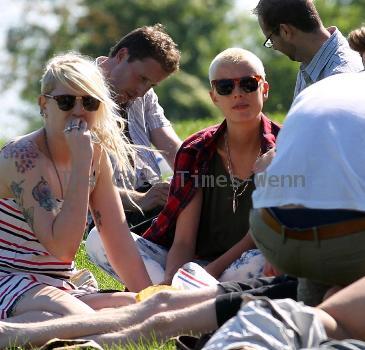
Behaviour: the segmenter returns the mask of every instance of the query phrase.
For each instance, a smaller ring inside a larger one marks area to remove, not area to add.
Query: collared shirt
[[[162,245],[169,247],[172,245],[177,218],[181,212],[190,202],[199,187],[199,178],[208,173],[208,168],[209,162],[217,150],[218,141],[224,133],[226,129],[226,120],[222,124],[209,127],[196,133],[183,142],[176,156],[174,168],[174,175],[171,184],[168,199],[164,208],[150,228],[143,234],[143,237]],[[261,116],[261,152],[264,153],[275,146],[276,138],[281,127],[270,120],[263,114]]]
[[[128,115],[128,129],[132,144],[145,146],[150,148],[152,147],[151,138],[151,130],[158,128],[167,127],[171,125],[165,116],[164,111],[158,102],[158,97],[152,88],[142,97],[138,97],[127,107]],[[161,174],[155,153],[145,149],[137,149],[137,158],[135,163],[136,171],[135,189],[141,186],[146,182],[153,184],[161,179]]]
[[[150,131],[154,129],[171,126],[171,124],[165,116],[163,108],[159,104],[157,95],[152,88],[142,97],[138,97],[127,105],[125,108],[127,111],[128,126],[127,126],[130,139],[133,144],[152,148],[151,137]],[[145,149],[137,149],[137,158],[134,163],[136,171],[135,178],[130,180],[135,189],[142,186],[147,182],[151,184],[158,182],[161,178],[161,173],[156,156],[156,153]],[[108,58],[103,56],[97,58],[95,62],[99,67]],[[123,118],[123,110],[121,115]]]
[[[331,34],[330,38],[324,43],[308,65],[301,64],[297,77],[294,95],[294,98],[303,90],[308,86],[329,76],[340,73],[353,72],[361,72],[364,68],[359,54],[351,49],[346,39],[336,27],[331,27],[327,29]]]

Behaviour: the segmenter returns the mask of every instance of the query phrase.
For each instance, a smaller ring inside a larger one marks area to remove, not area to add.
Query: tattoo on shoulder
[[[96,210],[94,212],[95,225],[96,223],[97,228],[101,227],[102,226],[101,215],[100,211]]]
[[[47,181],[42,177],[41,178],[41,179],[35,187],[33,188],[32,193],[34,199],[38,202],[39,202],[40,206],[48,211],[53,211],[51,210],[59,209],[59,205],[55,198],[52,195],[52,193],[49,185]]]
[[[16,168],[18,173],[24,173],[30,170],[35,167],[35,161],[39,156],[39,152],[36,146],[33,141],[29,140],[19,140],[21,141],[12,142],[8,144],[1,149],[1,153],[2,153],[5,159],[14,159]]]
[[[16,201],[21,209],[23,214],[26,221],[33,231],[34,231],[34,209],[33,207],[27,208],[29,209],[24,208],[23,200],[24,190],[22,186],[25,180],[23,180],[19,182],[18,183],[14,181],[11,183],[10,188],[13,194]]]

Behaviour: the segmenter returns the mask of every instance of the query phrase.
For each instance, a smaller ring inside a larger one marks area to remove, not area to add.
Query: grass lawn
[[[178,121],[172,122],[174,129],[181,139],[184,139],[195,132],[200,130],[208,126],[220,123],[222,122],[222,118],[205,118],[203,119],[189,119]],[[275,121],[281,124],[285,116],[282,114],[276,113],[272,113],[274,114],[270,114],[270,118]]]
[[[117,289],[124,290],[124,286],[119,282],[104,272],[99,268],[90,262],[85,252],[84,244],[82,244],[76,257],[76,265],[78,269],[85,268],[91,271],[97,280],[101,289]],[[190,120],[177,121],[173,122],[173,126],[180,138],[184,139],[193,133],[210,125],[216,124],[221,122],[221,119],[194,119],[196,120],[188,119]],[[159,345],[155,343],[147,345],[142,344],[137,347],[123,347],[126,349],[153,349],[170,350],[174,349],[174,345],[170,341],[170,343]],[[283,119],[283,115],[271,115],[271,118],[281,123]],[[115,347],[118,349],[122,349],[122,347]]]

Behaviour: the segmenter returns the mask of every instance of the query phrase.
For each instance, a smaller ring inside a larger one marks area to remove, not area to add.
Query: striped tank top
[[[63,262],[48,253],[36,237],[27,223],[19,207],[14,199],[8,198],[0,199],[0,272],[26,272],[44,274],[55,277],[67,278],[71,277],[74,271],[74,262]]]

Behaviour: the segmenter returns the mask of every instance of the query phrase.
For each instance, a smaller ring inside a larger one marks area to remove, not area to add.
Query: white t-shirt
[[[253,203],[255,208],[283,206],[293,204],[311,208],[326,209],[349,209],[365,211],[365,72],[336,75],[325,79],[307,88],[297,97],[292,106],[277,139],[277,153],[272,162],[265,172],[255,175],[256,189],[253,194]]]

